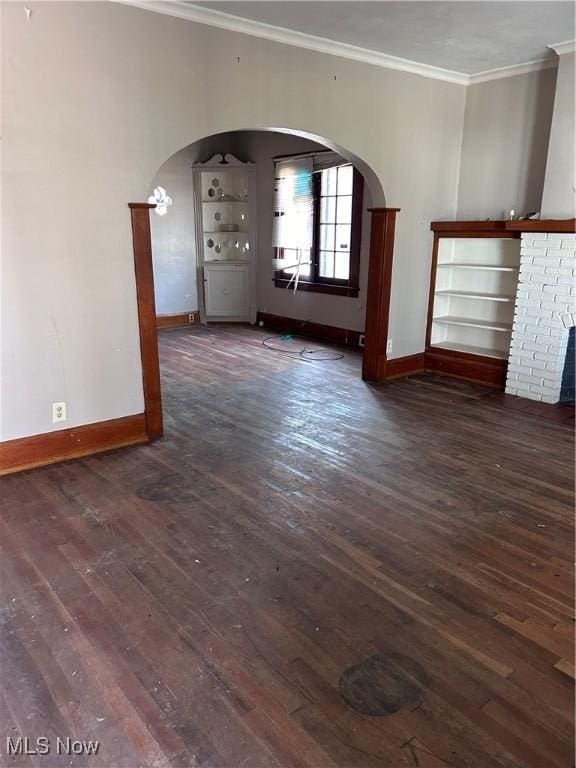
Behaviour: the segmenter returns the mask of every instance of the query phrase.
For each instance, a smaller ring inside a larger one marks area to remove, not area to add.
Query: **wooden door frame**
[[[362,376],[363,380],[377,383],[386,379],[388,366],[387,350],[392,274],[396,218],[399,208],[369,208],[371,215],[371,223],[368,280],[366,298],[365,342],[363,355]]]
[[[155,208],[155,204],[141,203],[129,203],[132,227],[135,276],[137,298],[138,318],[143,381],[144,407],[146,429],[149,439],[153,440],[163,436],[163,422],[157,328],[150,221],[150,210]]]
[[[145,410],[146,430],[150,441],[163,435],[162,407],[152,252],[150,222],[150,210],[156,207],[152,203],[128,203],[131,213],[135,274]],[[366,303],[365,345],[363,350],[362,379],[371,382],[379,382],[394,374],[389,368],[386,352],[388,332],[396,216],[400,208],[370,208],[371,220],[368,285]]]

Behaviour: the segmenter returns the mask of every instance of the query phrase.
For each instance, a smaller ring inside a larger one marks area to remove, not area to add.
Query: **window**
[[[277,286],[357,297],[358,291],[363,179],[352,165],[332,161],[332,165],[319,153],[320,160],[305,158],[281,161],[276,164],[275,213],[274,241],[276,261],[275,282]],[[323,164],[331,167],[317,167]]]

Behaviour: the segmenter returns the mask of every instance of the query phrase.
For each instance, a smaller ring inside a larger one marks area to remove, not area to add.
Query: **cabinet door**
[[[229,267],[221,266],[215,267],[205,266],[205,281],[206,314],[207,318],[214,317],[247,320],[249,311],[248,292],[248,271],[246,267]]]

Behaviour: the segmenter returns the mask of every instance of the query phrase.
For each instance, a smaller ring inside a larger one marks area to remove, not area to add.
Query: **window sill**
[[[350,297],[358,297],[359,293],[359,288],[346,285],[341,285],[330,283],[319,283],[300,280],[297,286],[297,291],[307,291],[335,295]],[[273,277],[275,287],[286,289],[291,281],[285,278]],[[293,291],[293,282],[288,289]]]

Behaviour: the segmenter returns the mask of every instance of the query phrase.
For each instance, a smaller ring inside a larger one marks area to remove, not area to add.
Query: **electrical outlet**
[[[358,345],[363,348],[365,345],[365,336],[364,334],[360,334],[358,340]]]
[[[195,314],[193,313],[189,313],[188,316],[188,322],[192,324],[195,323]]]
[[[390,354],[392,352],[393,344],[392,339],[388,339],[387,341],[386,350],[386,354]]]
[[[67,417],[66,408],[66,402],[56,402],[52,404],[52,419],[53,423],[65,421]]]

